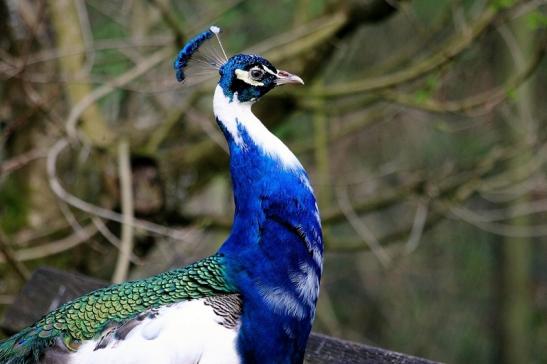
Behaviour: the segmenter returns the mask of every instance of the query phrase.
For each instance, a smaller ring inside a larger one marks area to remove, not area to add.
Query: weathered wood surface
[[[63,303],[95,289],[105,286],[108,283],[78,274],[65,272],[51,268],[41,268],[35,271],[14,302],[6,311],[4,319],[1,325],[3,330],[9,333],[13,333],[31,324],[49,311],[54,309]],[[418,364],[431,364],[436,363],[431,361],[357,343],[338,339],[315,333],[311,333],[306,352],[306,363],[313,364]]]

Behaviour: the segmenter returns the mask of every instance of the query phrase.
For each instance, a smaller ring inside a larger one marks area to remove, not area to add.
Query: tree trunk
[[[500,299],[500,335],[499,358],[498,362],[510,364],[515,363],[528,363],[530,359],[530,339],[532,308],[530,289],[531,285],[531,257],[532,239],[528,237],[505,237],[500,250]],[[515,145],[523,150],[519,156],[510,162],[514,173],[513,177],[515,181],[522,181],[528,179],[528,171],[522,168],[533,158],[533,147],[536,137],[536,125],[532,116],[533,109],[532,82],[528,81],[521,86],[517,93],[516,108],[516,119],[510,121],[510,133]],[[516,41],[515,49],[511,49],[515,72],[521,72],[531,55],[532,48],[534,44],[534,34],[527,26],[522,17],[512,25],[511,30]],[[530,226],[532,222],[530,216],[521,216],[512,219],[510,223],[516,227]],[[532,198],[529,192],[512,202],[513,206],[508,211]]]

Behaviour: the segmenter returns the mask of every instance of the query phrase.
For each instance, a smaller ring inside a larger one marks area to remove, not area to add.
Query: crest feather
[[[216,26],[211,26],[209,29],[197,35],[187,42],[182,49],[178,54],[176,59],[174,62],[174,68],[176,72],[176,77],[179,82],[184,81],[186,77],[184,71],[193,55],[197,52],[200,47],[204,43],[215,36],[217,36],[220,31],[220,28]],[[217,66],[219,65],[213,64],[211,66]]]

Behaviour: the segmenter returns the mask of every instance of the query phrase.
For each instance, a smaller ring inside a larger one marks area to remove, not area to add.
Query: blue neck
[[[241,329],[238,338],[238,348],[244,363],[301,363],[306,343],[314,317],[322,265],[323,243],[316,202],[305,171],[298,162],[287,164],[286,157],[275,154],[282,149],[268,150],[272,142],[263,143],[256,138],[276,138],[270,134],[263,134],[264,130],[257,131],[250,123],[259,121],[245,112],[240,112],[235,126],[231,125],[226,112],[215,108],[218,123],[225,135],[230,149],[230,164],[236,209],[231,234],[218,252],[226,256],[228,277],[242,294],[244,304]]]

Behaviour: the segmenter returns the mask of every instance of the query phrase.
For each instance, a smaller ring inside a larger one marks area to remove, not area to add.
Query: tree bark
[[[530,359],[531,320],[532,314],[531,289],[531,259],[532,239],[525,237],[505,237],[501,247],[501,264],[500,269],[501,289],[500,318],[501,338],[498,353],[500,363],[528,363]],[[533,147],[536,136],[536,125],[532,115],[533,111],[532,96],[532,81],[526,81],[517,92],[516,109],[517,119],[511,121],[510,133],[515,145],[520,147],[524,151],[519,157],[512,160],[510,168],[514,171],[513,178],[517,181],[522,179],[521,173],[528,173],[520,168],[533,158]],[[515,72],[521,72],[531,55],[534,42],[534,34],[529,30],[525,21],[521,18],[511,25],[511,32],[516,40],[515,49],[511,49]],[[532,224],[530,216],[521,216],[510,220],[513,226],[528,226]],[[529,192],[512,202],[509,210],[532,198]]]
[[[51,12],[53,25],[56,35],[58,49],[65,50],[79,48],[84,49],[85,46],[77,10],[74,1],[70,0],[52,0],[48,3]],[[72,106],[76,105],[80,101],[91,92],[87,71],[85,69],[85,52],[68,57],[59,57],[59,65],[62,73],[73,77],[78,76],[80,82],[76,83],[64,83],[65,92]],[[92,104],[83,113],[81,117],[81,128],[86,138],[95,145],[100,146],[105,146],[110,145],[114,138],[114,134],[108,127],[99,108],[96,104]]]

